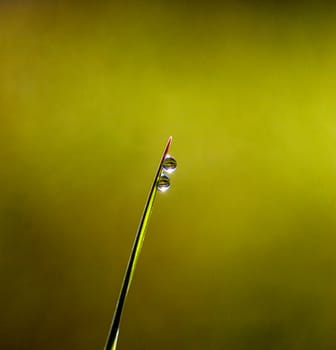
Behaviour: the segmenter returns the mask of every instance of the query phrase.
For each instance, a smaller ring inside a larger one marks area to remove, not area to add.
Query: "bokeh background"
[[[335,252],[336,156],[336,12],[332,3],[317,1],[233,1],[228,2],[200,1],[117,2],[41,1],[0,1],[0,311],[0,349],[103,349],[138,222],[164,145],[169,135],[174,137],[172,152],[178,162],[178,169],[172,178],[172,189],[158,197],[123,317],[119,342],[119,349],[316,349],[336,349],[336,256]]]

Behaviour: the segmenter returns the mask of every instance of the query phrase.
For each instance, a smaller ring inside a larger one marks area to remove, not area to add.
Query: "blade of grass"
[[[137,262],[144,239],[150,216],[158,189],[157,188],[157,184],[161,174],[164,160],[168,153],[168,151],[172,142],[172,137],[170,136],[167,142],[156,173],[148,197],[140,222],[135,239],[128,263],[120,292],[115,311],[110,329],[104,350],[114,350],[116,349],[119,331],[119,327],[123,308],[127,295],[134,273]]]

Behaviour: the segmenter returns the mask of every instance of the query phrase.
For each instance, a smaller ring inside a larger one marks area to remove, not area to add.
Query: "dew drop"
[[[158,181],[157,187],[159,191],[163,192],[167,191],[170,187],[170,182],[169,177],[165,174],[162,173]]]
[[[175,171],[177,166],[177,162],[176,162],[175,158],[170,155],[167,155],[164,160],[163,163],[163,170],[168,173],[171,173]]]

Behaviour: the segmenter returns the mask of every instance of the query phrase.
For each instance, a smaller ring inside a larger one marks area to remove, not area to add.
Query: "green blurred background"
[[[159,158],[168,136],[173,134],[172,154],[177,158],[178,168],[170,191],[158,197],[123,317],[119,342],[119,349],[336,349],[336,256],[335,251],[336,157],[336,10],[326,2],[233,1],[224,3],[200,1],[119,2],[75,2],[2,1],[0,7],[0,263],[1,272],[0,307],[1,312],[0,349],[103,349],[136,229]]]

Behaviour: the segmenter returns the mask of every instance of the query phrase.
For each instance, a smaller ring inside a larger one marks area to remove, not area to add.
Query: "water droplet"
[[[167,155],[164,160],[163,163],[163,170],[168,173],[171,173],[175,171],[177,166],[177,162],[176,162],[175,158],[170,155]]]
[[[165,174],[162,173],[158,181],[157,187],[159,191],[163,192],[167,191],[170,187],[170,182],[169,177]]]

